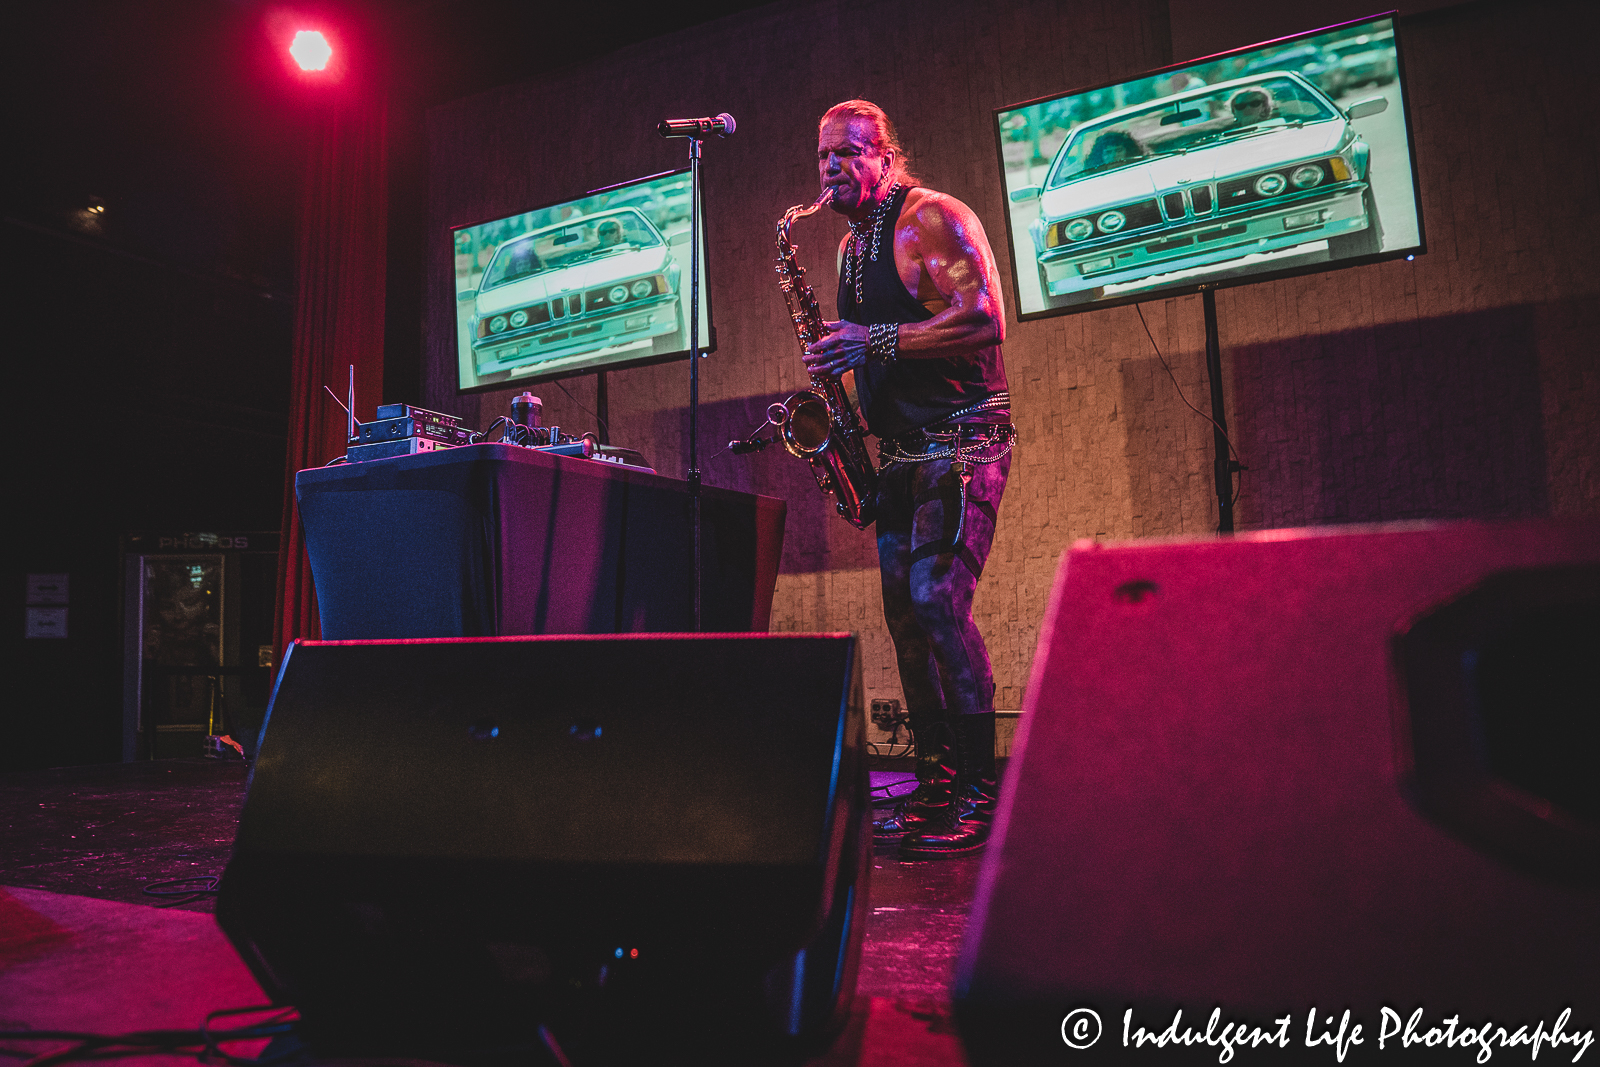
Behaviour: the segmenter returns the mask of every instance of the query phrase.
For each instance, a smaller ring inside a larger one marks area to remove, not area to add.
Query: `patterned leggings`
[[[972,598],[993,540],[998,509],[1011,465],[1009,455],[992,464],[972,464],[962,542],[956,551],[949,550],[957,525],[959,485],[950,460],[885,465],[880,482],[877,534],[885,618],[896,649],[898,667],[908,707],[926,712],[946,708],[951,715],[993,711],[994,682],[986,646],[972,618]]]

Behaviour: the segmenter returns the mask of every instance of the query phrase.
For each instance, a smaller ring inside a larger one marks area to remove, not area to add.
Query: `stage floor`
[[[194,759],[68,768],[0,776],[0,1029],[56,1029],[111,1033],[150,1028],[195,1029],[206,1011],[258,1003],[265,999],[208,915],[215,903],[210,895],[155,897],[144,890],[159,883],[219,875],[228,860],[248,772],[243,762]],[[978,856],[931,862],[899,863],[892,848],[880,846],[875,856],[856,1007],[846,1034],[818,1064],[953,1065],[965,1063],[949,1017],[949,984],[980,861]],[[877,772],[875,787],[907,779],[910,772]],[[193,1057],[151,1057],[141,1059],[193,1063]]]

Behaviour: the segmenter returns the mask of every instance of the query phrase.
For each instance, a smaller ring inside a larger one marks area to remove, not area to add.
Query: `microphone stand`
[[[690,251],[690,346],[689,467],[687,475],[692,504],[693,550],[693,612],[695,632],[702,632],[702,599],[703,587],[701,474],[698,456],[698,368],[700,356],[700,281],[701,239],[700,166],[702,143],[706,135],[713,132],[725,137],[735,131],[735,121],[731,115],[724,113],[712,118],[661,121],[656,128],[663,137],[684,136],[689,139],[691,180]]]
[[[689,147],[691,178],[690,293],[690,369],[688,482],[691,496],[692,524],[693,624],[695,633],[702,632],[702,530],[701,473],[698,460],[698,369],[700,357],[699,317],[700,211],[700,168],[702,137],[689,136]]]

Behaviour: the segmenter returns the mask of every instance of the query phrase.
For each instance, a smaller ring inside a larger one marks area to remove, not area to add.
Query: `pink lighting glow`
[[[332,54],[332,49],[320,31],[302,30],[297,32],[289,49],[291,55],[303,70],[324,70]]]

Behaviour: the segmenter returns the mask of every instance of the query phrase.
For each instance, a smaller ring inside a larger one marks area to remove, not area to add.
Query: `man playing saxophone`
[[[987,650],[972,617],[973,594],[992,543],[1014,437],[1001,352],[1005,320],[994,257],[977,216],[958,199],[919,186],[908,170],[894,128],[880,107],[854,99],[832,107],[819,121],[818,170],[832,209],[847,217],[852,232],[840,245],[839,321],[825,324],[825,332],[803,355],[810,373],[839,375],[851,370],[866,426],[880,441],[877,535],[884,605],[916,742],[919,788],[875,829],[881,837],[898,837],[903,858],[928,858],[969,853],[984,846],[996,805],[993,681]]]

